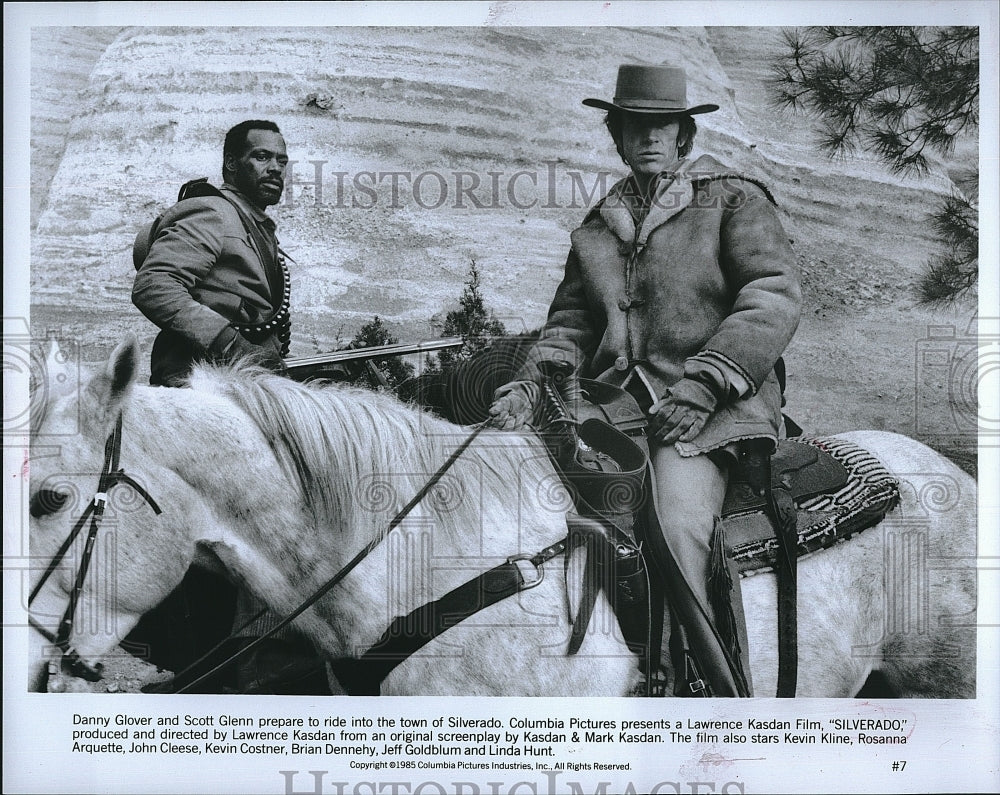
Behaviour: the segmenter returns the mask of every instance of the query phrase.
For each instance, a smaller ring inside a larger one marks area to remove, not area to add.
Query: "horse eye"
[[[66,493],[48,489],[41,489],[30,498],[29,509],[30,515],[34,518],[40,518],[56,512],[61,509],[69,497]]]

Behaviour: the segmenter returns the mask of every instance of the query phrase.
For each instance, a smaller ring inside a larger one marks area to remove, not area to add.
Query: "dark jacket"
[[[673,182],[662,180],[650,211],[638,230],[628,200],[629,179],[617,184],[574,233],[564,276],[551,305],[546,325],[520,377],[534,380],[540,360],[570,360],[585,376],[619,385],[638,374],[657,398],[686,374],[709,373],[729,397],[692,442],[676,444],[682,454],[705,452],[744,438],[777,437],[780,419],[781,394],[773,368],[798,325],[801,297],[796,261],[769,194],[753,181],[735,175],[708,156],[682,163]]]
[[[137,308],[162,330],[155,341],[151,358],[151,383],[171,385],[182,384],[194,362],[214,358],[224,358],[234,335],[230,324],[259,324],[272,318],[281,305],[286,285],[278,260],[274,221],[229,185],[221,187],[228,198],[210,196],[182,200],[166,212],[158,224],[153,243],[136,276],[131,299]],[[252,342],[280,353],[281,343],[276,333],[266,333]],[[257,225],[260,234],[251,236],[231,201],[239,202],[245,215]],[[262,255],[258,250],[257,239],[272,250]],[[263,256],[268,256],[272,268],[266,268]]]

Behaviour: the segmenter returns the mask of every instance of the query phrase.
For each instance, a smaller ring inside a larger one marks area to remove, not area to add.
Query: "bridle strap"
[[[49,564],[42,577],[29,596],[29,606],[45,583],[65,556],[82,529],[88,517],[91,517],[91,534],[94,534],[94,525],[99,523],[103,515],[108,486],[107,478],[118,467],[122,422],[121,414],[119,414],[114,428],[105,443],[105,454],[97,490],[71,531]]]
[[[40,580],[32,590],[29,596],[29,606],[45,583],[61,562],[88,519],[100,507],[100,513],[94,516],[98,522],[103,512],[103,506],[108,490],[115,485],[124,484],[129,486],[138,493],[157,515],[163,513],[157,503],[139,483],[122,471],[118,470],[107,475],[107,481],[103,490],[93,497],[48,565]]]
[[[70,647],[67,643],[62,646],[58,645],[58,640],[55,634],[45,628],[29,616],[28,622],[29,626],[40,634],[51,644],[60,649],[63,667],[67,667],[71,675],[93,682],[99,681],[102,677],[103,664],[99,663],[92,666],[84,661],[76,650]]]
[[[237,659],[253,650],[284,628],[346,578],[405,518],[424,498],[428,493],[441,479],[481,432],[489,425],[487,421],[476,427],[453,452],[449,457],[411,499],[376,536],[341,569],[310,596],[266,633],[253,641],[194,680],[174,692],[181,693],[186,692],[231,664]],[[175,681],[189,671],[190,667],[174,677]],[[219,648],[227,641],[223,641],[214,648]],[[204,659],[216,649],[199,658]]]
[[[28,603],[29,607],[47,580],[56,569],[62,560],[95,508],[95,501],[93,498],[88,504],[63,543],[52,559],[39,581],[30,593]]]
[[[75,651],[70,648],[69,640],[77,608],[92,558],[97,535],[102,521],[109,490],[122,482],[132,487],[150,506],[157,515],[163,512],[146,490],[120,468],[120,459],[123,417],[119,413],[114,427],[105,444],[105,455],[97,491],[48,565],[41,578],[29,595],[29,607],[45,583],[63,560],[89,518],[90,523],[80,563],[69,598],[68,604],[55,635],[29,617],[29,622],[32,627],[62,651],[69,660],[72,672],[92,682],[100,678],[100,672],[83,661]]]

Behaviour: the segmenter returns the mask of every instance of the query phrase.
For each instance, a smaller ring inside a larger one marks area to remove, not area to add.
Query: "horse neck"
[[[162,389],[138,389],[126,418],[126,423],[140,425],[129,437],[141,437],[141,455],[158,462],[157,483],[172,484],[163,492],[155,495],[165,513],[175,517],[172,538],[210,552],[237,581],[244,582],[278,614],[286,614],[329,577],[343,551],[337,548],[338,534],[326,528],[317,528],[309,511],[305,509],[300,492],[283,471],[263,435],[249,417],[224,396],[209,391]],[[312,616],[306,618],[304,629],[317,638],[330,634],[329,622]]]
[[[232,404],[221,396],[185,389],[154,387],[137,387],[123,414],[123,465],[127,456],[135,465],[146,469],[151,482],[146,487],[166,511],[189,519],[192,512],[200,512],[204,518],[194,527],[184,529],[194,543],[247,543],[260,519],[266,522],[271,511],[266,506],[282,492],[273,456],[262,437]]]
[[[229,572],[266,598],[279,611],[288,609],[324,581],[345,560],[373,537],[382,517],[353,496],[360,487],[357,473],[351,483],[336,490],[336,503],[344,507],[360,504],[359,517],[326,515],[320,524],[303,497],[303,484],[277,459],[274,446],[257,424],[226,392],[226,381],[203,381],[197,389],[136,388],[124,414],[126,450],[122,462],[143,462],[141,478],[172,522],[171,540],[175,543],[208,548]],[[309,472],[334,486],[336,476],[363,471],[362,449],[348,457],[346,446],[323,457],[327,471],[317,471],[319,464],[313,461]],[[384,458],[377,464],[366,467],[371,474],[392,469]],[[374,475],[364,487],[377,491],[380,479]]]
[[[183,478],[205,504],[213,526],[197,539],[208,545],[233,573],[251,583],[281,613],[294,606],[386,528],[403,505],[415,495],[469,432],[372,393],[337,389],[311,390],[273,380],[268,386],[280,399],[268,403],[224,384],[217,390],[137,390],[135,412],[149,426],[146,453]],[[525,449],[525,440],[505,434],[467,449],[436,486],[334,597],[320,604],[314,634],[369,623],[376,637],[382,630],[377,617],[391,616],[407,603],[393,605],[385,574],[407,567],[425,578],[433,568],[434,587],[457,584],[440,561],[478,558],[486,569],[512,554],[537,551],[564,533],[560,516],[520,523],[520,512],[536,500],[537,477],[526,477],[526,461],[545,454]],[[307,490],[321,487],[325,490],[308,504]],[[544,513],[534,508],[526,513],[538,517]]]

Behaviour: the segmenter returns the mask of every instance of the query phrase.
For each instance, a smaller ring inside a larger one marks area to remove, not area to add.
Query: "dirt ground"
[[[171,676],[170,672],[162,671],[144,661],[119,650],[119,652],[105,659],[101,680],[90,684],[82,679],[59,674],[48,677],[48,692],[80,692],[116,694],[121,693],[139,693],[147,685],[168,680]]]

